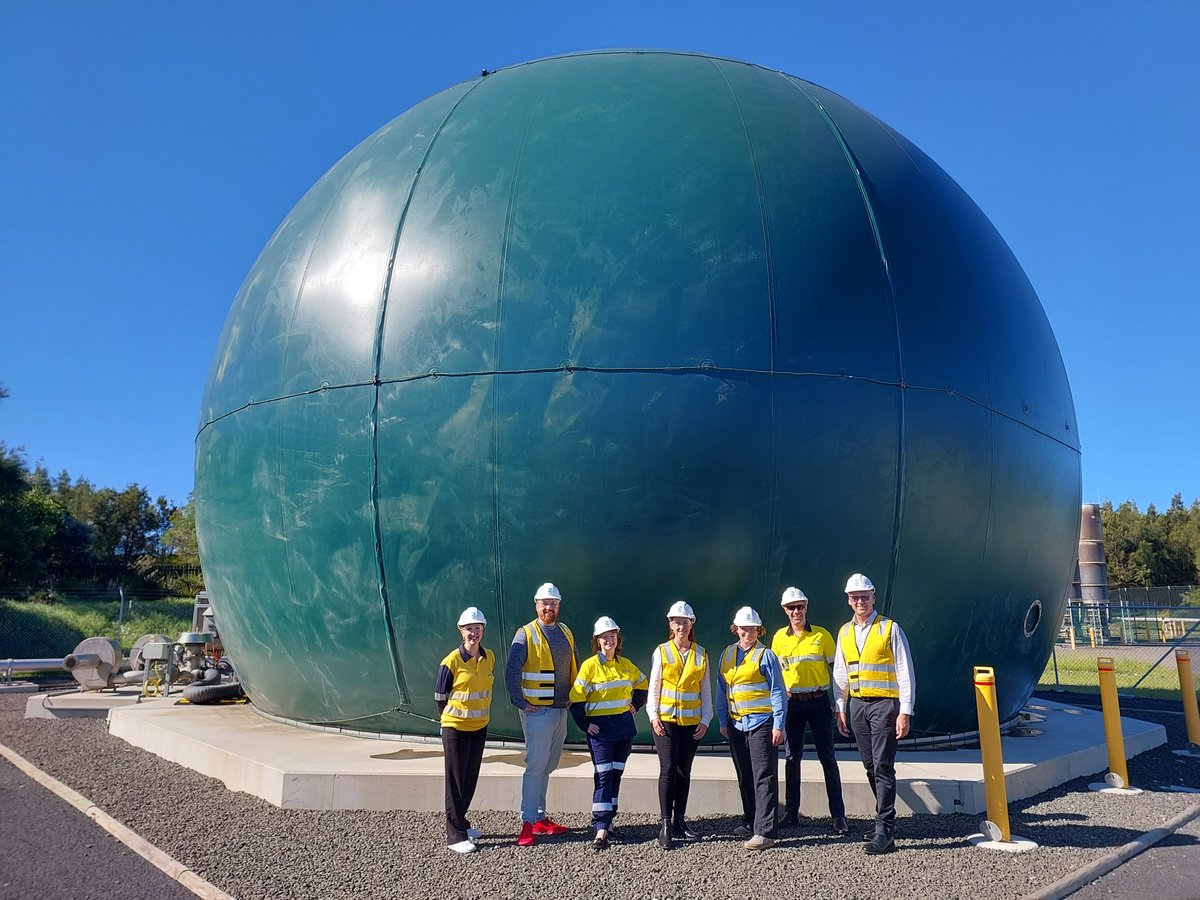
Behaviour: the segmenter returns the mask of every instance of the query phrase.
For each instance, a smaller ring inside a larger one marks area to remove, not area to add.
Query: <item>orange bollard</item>
[[[1188,742],[1192,750],[1200,749],[1200,711],[1198,711],[1197,696],[1189,651],[1185,649],[1176,649],[1176,657],[1182,702],[1185,716]]]
[[[977,666],[974,669],[974,681],[988,819],[999,829],[1002,841],[1009,841],[1011,836],[1004,776],[996,694],[994,668]]]
[[[1120,719],[1119,703],[1116,689],[1114,660],[1110,657],[1097,657],[1097,664],[1108,759],[1110,773],[1117,776],[1121,782],[1117,787],[1126,788],[1130,787]]]

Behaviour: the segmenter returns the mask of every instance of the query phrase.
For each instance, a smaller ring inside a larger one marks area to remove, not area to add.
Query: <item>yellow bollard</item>
[[[999,828],[1002,841],[1011,841],[1011,834],[1007,805],[996,695],[994,670],[990,667],[976,666],[974,670],[974,680],[988,820]]]
[[[1176,656],[1182,701],[1185,717],[1189,745],[1200,747],[1200,712],[1198,712],[1197,699],[1189,651],[1185,649],[1176,649]]]
[[[1114,660],[1110,657],[1097,657],[1097,665],[1110,773],[1119,777],[1121,781],[1119,787],[1126,788],[1130,787],[1120,719],[1120,712],[1115,681]]]
[[[1089,632],[1090,644],[1092,648],[1096,648],[1096,638],[1095,629],[1093,626],[1089,626]]]

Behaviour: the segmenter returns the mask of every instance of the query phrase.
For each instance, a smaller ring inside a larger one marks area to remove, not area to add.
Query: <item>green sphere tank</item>
[[[667,638],[665,610],[680,597],[696,608],[698,641],[719,654],[736,607],[755,606],[772,632],[784,624],[779,593],[793,583],[811,597],[810,620],[834,630],[850,616],[842,589],[849,573],[864,572],[879,586],[879,608],[907,630],[917,671],[916,735],[974,730],[973,665],[996,667],[1001,719],[1012,716],[1030,695],[1051,650],[1075,562],[1080,503],[1080,457],[1071,394],[1057,345],[1035,292],[1003,240],[963,191],[916,146],[845,99],[799,78],[740,62],[675,52],[607,51],[544,59],[476,78],[440,92],[392,121],[340,160],[291,211],[252,268],[232,307],[211,368],[197,437],[196,514],[207,587],[219,607],[222,638],[255,705],[276,716],[372,731],[437,734],[433,684],[438,663],[457,642],[458,612],[478,605],[489,619],[483,644],[499,655],[490,735],[519,738],[520,724],[503,685],[503,660],[515,629],[534,617],[534,589],[555,581],[584,659],[594,619],[610,614],[622,627],[627,655],[648,673],[653,646]]]

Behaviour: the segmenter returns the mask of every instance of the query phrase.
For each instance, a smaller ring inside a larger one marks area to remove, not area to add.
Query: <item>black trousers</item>
[[[876,802],[876,832],[882,831],[890,835],[895,831],[895,803],[896,793],[895,760],[897,745],[895,726],[899,711],[899,700],[889,698],[867,699],[850,697],[849,702],[849,719],[855,738]]]
[[[471,826],[466,815],[477,786],[487,731],[486,727],[475,731],[461,731],[452,727],[442,727],[442,739],[444,752],[446,831],[448,845],[458,843],[467,839],[467,829]]]
[[[665,735],[652,734],[660,765],[658,788],[661,819],[684,818],[690,789],[690,778],[692,766],[699,744],[695,739],[696,725],[682,725],[673,722],[661,721]]]
[[[785,760],[785,811],[798,815],[801,801],[801,761],[803,756],[805,728],[811,729],[814,746],[823,772],[830,815],[835,818],[845,817],[845,810],[840,776],[834,751],[834,718],[827,695],[805,700],[789,696],[785,722],[787,744]]]
[[[743,807],[743,822],[752,828],[755,835],[766,837],[775,837],[778,801],[778,749],[772,745],[773,721],[769,718],[751,732],[744,732],[734,727],[729,728],[729,741]]]

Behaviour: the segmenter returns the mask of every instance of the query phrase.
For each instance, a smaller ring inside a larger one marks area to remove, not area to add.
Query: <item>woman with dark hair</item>
[[[632,662],[619,655],[623,644],[619,627],[611,617],[603,616],[595,622],[592,641],[593,656],[583,662],[571,690],[571,713],[577,725],[585,733],[594,767],[594,787],[592,825],[595,830],[594,848],[602,851],[608,846],[609,834],[617,811],[620,782],[636,731],[633,716],[645,703],[648,687],[646,678]]]
[[[659,843],[663,849],[670,849],[674,839],[695,839],[700,837],[688,827],[685,817],[690,785],[690,772],[699,743],[706,733],[713,709],[711,679],[706,650],[695,642],[694,629],[695,613],[687,602],[677,601],[667,612],[669,640],[657,647],[653,654],[647,708],[660,765],[658,785],[661,820]]]

